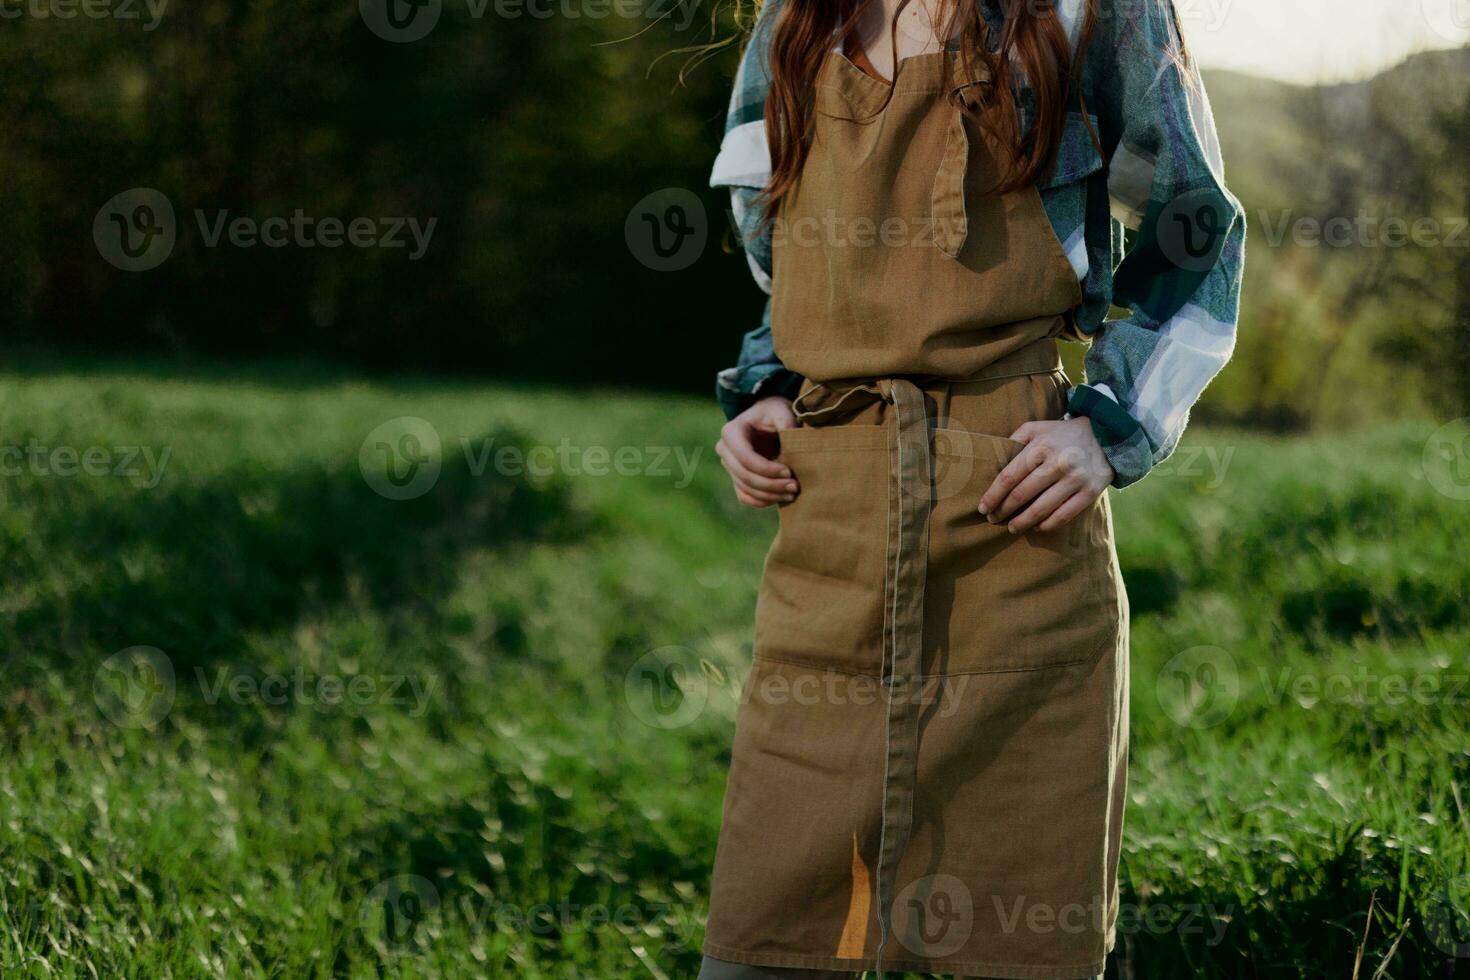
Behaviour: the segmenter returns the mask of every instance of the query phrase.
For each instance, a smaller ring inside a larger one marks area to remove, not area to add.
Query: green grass
[[[0,446],[98,447],[115,464],[131,445],[169,453],[160,478],[8,471],[0,480],[0,734],[0,976],[346,976],[693,977],[739,682],[748,661],[753,600],[774,517],[739,509],[709,448],[718,420],[709,404],[667,398],[415,382],[359,384],[329,378],[192,380],[139,368],[0,376]],[[1470,579],[1470,504],[1438,493],[1421,468],[1431,423],[1329,437],[1275,441],[1231,432],[1193,432],[1176,462],[1115,500],[1122,563],[1133,599],[1133,740],[1119,977],[1350,977],[1365,929],[1362,977],[1470,976],[1470,960],[1446,956],[1446,924],[1470,942],[1464,902],[1470,864],[1470,692],[1464,600]],[[668,475],[474,473],[459,440],[513,447],[627,447],[624,468],[653,463],[663,446],[703,452],[687,486],[674,460]],[[422,497],[388,501],[365,481],[358,454],[369,431],[399,415],[428,419],[444,442],[442,475]],[[684,690],[708,695],[688,725],[653,725],[634,669],[648,653],[704,664]],[[145,692],[116,670],[139,645],[159,649],[176,676],[171,701],[116,699]],[[327,704],[310,682],[323,677],[379,687]]]

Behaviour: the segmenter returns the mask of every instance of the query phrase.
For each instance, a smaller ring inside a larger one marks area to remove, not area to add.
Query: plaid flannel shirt
[[[1174,450],[1186,426],[1190,408],[1230,357],[1234,346],[1245,234],[1244,210],[1224,185],[1222,160],[1210,107],[1196,68],[1180,68],[1178,29],[1170,0],[1098,0],[1098,14],[1084,63],[1082,85],[1089,121],[1076,109],[1068,113],[1056,165],[1039,187],[1045,210],[1082,286],[1084,300],[1075,319],[1091,344],[1085,359],[1086,381],[1070,390],[1068,412],[1088,418],[1122,488],[1140,479]],[[766,0],[741,62],[711,185],[731,188],[733,211],[755,279],[768,294],[771,289],[771,232],[763,223],[757,196],[770,177],[770,159],[763,119],[769,79],[768,52],[781,0]],[[773,349],[768,301],[761,325],[745,336],[737,366],[719,373],[717,392],[730,418],[762,396],[794,393],[801,380],[784,367]],[[1058,0],[1056,12],[1075,43],[1084,0]],[[1090,120],[1101,140],[1100,156],[1087,127]],[[1027,125],[1028,92],[1018,98]],[[1108,320],[1115,305],[1128,315]]]

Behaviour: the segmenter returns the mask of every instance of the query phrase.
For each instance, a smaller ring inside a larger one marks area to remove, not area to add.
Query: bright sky
[[[1470,0],[1175,0],[1189,45],[1203,66],[1227,68],[1299,82],[1351,80],[1370,76],[1418,51],[1461,46],[1470,40]]]

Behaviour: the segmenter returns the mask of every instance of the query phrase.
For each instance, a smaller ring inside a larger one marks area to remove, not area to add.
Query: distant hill
[[[1377,415],[1461,413],[1465,407],[1470,357],[1458,355],[1470,339],[1470,324],[1462,323],[1470,284],[1470,247],[1392,243],[1385,222],[1415,223],[1426,219],[1448,239],[1470,208],[1467,160],[1470,156],[1470,48],[1418,54],[1366,81],[1318,86],[1284,83],[1229,71],[1204,72],[1225,159],[1227,184],[1245,207],[1250,230],[1237,356],[1201,406],[1201,418],[1288,429],[1341,424]],[[1312,237],[1323,225],[1351,231],[1346,244]],[[1380,383],[1386,366],[1403,382],[1388,389]],[[1358,223],[1359,214],[1376,224]]]
[[[1272,80],[1226,70],[1207,70],[1203,73],[1219,131],[1231,189],[1249,207],[1296,207],[1319,196],[1319,184],[1324,174],[1324,153],[1346,162],[1373,141],[1381,119],[1390,118],[1403,131],[1429,135],[1435,113],[1448,111],[1470,96],[1470,52],[1470,48],[1420,53],[1367,80],[1321,86],[1308,86]],[[1316,137],[1331,134],[1326,146]]]

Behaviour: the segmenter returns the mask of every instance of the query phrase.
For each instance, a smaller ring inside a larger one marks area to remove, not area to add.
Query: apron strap
[[[887,695],[882,812],[876,885],[879,939],[874,961],[879,980],[883,980],[882,957],[891,926],[897,872],[912,832],[918,753],[918,723],[923,680],[923,615],[927,572],[931,486],[930,434],[923,392],[911,381],[885,378],[878,383],[883,399],[894,406],[892,421],[895,431],[890,443],[888,570],[885,586],[885,660],[883,682]]]
[[[884,424],[890,428],[887,538],[884,587],[882,688],[886,699],[881,821],[874,889],[879,939],[873,962],[879,980],[883,978],[883,956],[895,921],[894,908],[899,867],[912,835],[917,777],[920,712],[924,701],[923,641],[930,516],[935,491],[930,422],[923,385],[951,385],[960,382],[1049,373],[1061,369],[1056,340],[1044,339],[1003,356],[966,379],[913,379],[886,377],[825,383],[809,381],[791,405],[801,424],[840,424],[839,419],[878,402],[889,406]]]
[[[931,197],[931,220],[935,244],[949,257],[957,258],[967,238],[968,220],[965,202],[965,190],[970,148],[970,142],[965,120],[966,113],[977,110],[986,98],[992,83],[991,73],[986,66],[976,66],[976,77],[968,78],[962,75],[949,92],[951,113],[946,134],[945,149],[935,176]]]

